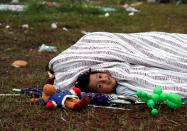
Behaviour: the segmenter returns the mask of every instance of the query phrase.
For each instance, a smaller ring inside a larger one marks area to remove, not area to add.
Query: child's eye
[[[103,77],[99,74],[99,76],[97,77],[101,78]]]
[[[98,84],[97,87],[100,88],[103,86],[100,84]]]

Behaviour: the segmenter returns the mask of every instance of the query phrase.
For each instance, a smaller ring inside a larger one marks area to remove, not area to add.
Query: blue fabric
[[[39,103],[41,103],[45,104],[44,100],[41,98],[39,98]]]
[[[22,91],[20,93],[26,94],[32,97],[41,97],[42,96],[43,88],[25,88],[20,90]],[[61,91],[57,89],[57,93],[63,93]]]
[[[58,93],[49,97],[48,102],[50,100],[55,101],[58,107],[62,107],[62,102],[65,96],[68,95],[72,95],[72,93],[70,92],[66,92],[68,93]]]
[[[90,99],[90,104],[98,105],[99,106],[108,106],[109,104],[109,97],[107,95],[100,93],[91,93],[81,92],[80,97],[79,95],[80,99],[85,97],[89,97]]]
[[[127,96],[136,96],[137,98],[136,91],[128,88],[124,86],[118,84],[116,87],[116,94]]]

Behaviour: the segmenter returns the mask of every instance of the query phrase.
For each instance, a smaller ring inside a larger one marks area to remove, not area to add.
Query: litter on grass
[[[137,12],[140,12],[140,10],[134,7],[132,7],[125,3],[122,7],[125,8],[126,11],[131,13],[127,14],[130,16],[135,16],[133,15]],[[137,3],[139,4],[135,4],[132,6],[137,6],[141,4],[142,3]]]
[[[111,15],[108,13],[109,12],[105,13],[105,17],[109,17]]]
[[[23,60],[17,60],[15,61],[10,65],[16,68],[28,66],[26,65],[29,63]]]
[[[98,6],[95,8],[98,8],[102,10],[107,12],[108,11],[116,11],[116,9],[115,8],[107,7],[102,7]]]
[[[126,11],[131,12],[140,12],[140,10],[136,8],[132,7],[128,7],[124,9],[126,9]]]
[[[28,6],[22,5],[12,5],[4,4],[0,4],[0,10],[5,11],[15,11],[19,12],[24,11],[24,9]]]
[[[57,27],[57,23],[52,23],[51,26],[51,28],[56,29]]]
[[[9,26],[8,24],[5,28],[7,29],[11,27]]]
[[[134,12],[131,12],[127,15],[132,16],[134,15]]]
[[[62,30],[67,31],[69,30],[65,27],[63,27]]]
[[[43,44],[39,47],[38,52],[48,51],[46,52],[57,52],[57,48],[55,46],[51,46]]]
[[[29,25],[28,24],[24,24],[20,27],[25,28],[29,28]]]
[[[55,2],[49,2],[45,1],[41,3],[48,6],[56,6],[54,7],[60,6]]]

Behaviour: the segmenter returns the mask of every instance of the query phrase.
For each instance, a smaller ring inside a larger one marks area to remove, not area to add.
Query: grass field
[[[101,3],[93,2],[88,2],[86,5],[79,2],[74,2],[62,0],[56,0],[57,5],[44,4],[39,0],[22,0],[21,3],[28,6],[26,10],[22,12],[0,11],[0,93],[12,93],[12,88],[17,88],[21,89],[26,88],[42,88],[48,78],[45,68],[46,65],[53,57],[73,44],[83,35],[80,31],[92,32],[101,31],[127,33],[134,32],[159,31],[183,33],[187,33],[187,4],[181,4],[177,6],[175,3],[161,4],[149,4],[143,1],[143,4],[137,7],[140,11],[133,16],[129,16],[127,11],[122,6],[125,0],[101,0]],[[30,103],[30,97],[24,95],[13,97],[4,97],[0,96],[0,130],[51,130],[86,131],[90,130],[97,131],[103,130],[107,131],[134,130],[172,130],[176,131],[181,130],[187,130],[187,106],[186,104],[175,110],[168,108],[165,104],[160,107],[159,115],[153,117],[146,105],[129,106],[123,106],[124,108],[131,109],[126,111],[118,110],[104,109],[89,107],[81,112],[77,112],[65,109],[58,109],[50,111],[46,110],[44,106]],[[47,45],[57,46],[58,52],[53,53],[43,52],[39,53],[38,50],[39,46],[43,43]],[[19,59],[24,60],[28,62],[28,66],[23,68],[14,68],[10,66],[13,61]],[[95,8],[97,6],[112,7],[118,10],[114,12],[110,12],[109,18],[104,16],[106,12],[102,10]],[[57,28],[55,29],[51,28],[51,23],[57,23]],[[28,24],[29,28],[22,28],[23,24]],[[66,27],[69,31],[64,31],[62,27]],[[136,0],[132,1],[126,0],[129,3],[136,2]]]

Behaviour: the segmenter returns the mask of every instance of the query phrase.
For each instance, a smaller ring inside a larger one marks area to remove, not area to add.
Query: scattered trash
[[[67,31],[69,30],[65,27],[63,27],[62,30]]]
[[[133,12],[140,12],[140,10],[136,8],[132,7],[128,7],[127,6],[126,11]]]
[[[141,2],[138,2],[130,4],[130,6],[134,6],[132,7],[138,6],[144,3]]]
[[[11,4],[12,3],[19,3],[19,0],[12,0]]]
[[[14,67],[18,68],[19,67],[23,67],[27,66],[28,62],[21,60],[17,60],[13,62],[12,65]]]
[[[12,91],[17,92],[19,92],[20,94],[21,90],[22,89],[19,89],[13,88]]]
[[[134,12],[131,12],[127,15],[132,16],[134,15]]]
[[[8,24],[5,28],[7,29],[11,27],[9,26]]]
[[[20,12],[24,10],[27,6],[23,5],[11,5],[1,4],[0,6],[0,10],[9,11],[16,11]]]
[[[56,29],[57,27],[57,23],[52,23],[51,26],[51,28]]]
[[[130,6],[126,3],[121,7],[126,8]]]
[[[98,8],[104,11],[116,11],[116,9],[115,8],[107,7],[102,7],[98,6],[95,8]]]
[[[127,15],[132,16],[133,16],[135,12],[140,12],[140,10],[134,7],[132,7],[125,3],[122,7],[126,9],[127,12],[131,12]],[[130,4],[133,6],[136,6],[142,4],[140,1],[139,3]]]
[[[28,24],[24,24],[23,26],[22,24],[22,28],[29,28],[29,25]]]
[[[45,1],[41,3],[48,6],[57,6],[59,5],[55,2],[49,2]]]
[[[85,35],[91,32],[81,31],[81,33]]]
[[[107,12],[106,14],[105,12],[105,17],[107,17],[111,15]]]
[[[44,51],[51,52],[57,52],[57,48],[53,46],[49,46],[44,44],[42,44],[39,48],[38,52],[42,52]]]

